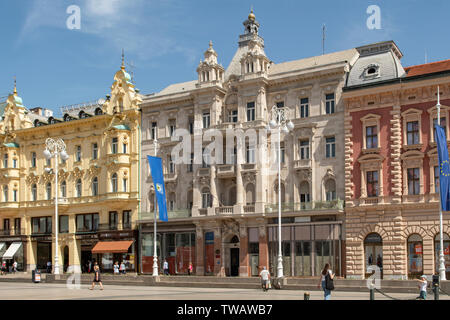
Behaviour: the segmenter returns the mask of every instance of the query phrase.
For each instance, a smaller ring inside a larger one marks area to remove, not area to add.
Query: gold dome
[[[253,10],[251,10],[251,12],[248,17],[249,20],[254,21],[256,17],[255,16],[253,13]]]

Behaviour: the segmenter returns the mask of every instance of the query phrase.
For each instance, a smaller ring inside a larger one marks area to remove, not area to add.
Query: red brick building
[[[439,227],[437,151],[434,138],[433,121],[437,121],[437,89],[439,85],[441,104],[441,122],[449,138],[450,80],[450,60],[436,62],[403,68],[400,62],[402,54],[394,42],[390,41],[357,48],[360,55],[349,73],[343,96],[345,103],[345,194],[346,206],[345,229],[346,251],[346,278],[365,278],[368,265],[378,265],[384,279],[406,279],[422,274],[432,275],[438,268],[439,238]],[[444,213],[444,242],[446,269],[450,271],[449,249],[450,245],[450,230],[448,213]]]

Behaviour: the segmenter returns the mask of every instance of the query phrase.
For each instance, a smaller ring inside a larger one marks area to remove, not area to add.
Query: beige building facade
[[[55,190],[59,196],[59,240],[58,251],[60,268],[87,271],[94,262],[99,262],[103,270],[112,269],[113,260],[124,261],[130,271],[137,271],[137,237],[136,222],[139,210],[139,184],[140,120],[139,106],[141,99],[123,66],[115,75],[109,95],[95,103],[63,108],[63,118],[54,117],[51,111],[40,108],[27,110],[16,90],[0,105],[3,119],[0,123],[1,155],[2,159],[0,183],[1,192],[0,213],[2,227],[0,242],[2,259],[11,265],[13,261],[19,262],[19,270],[46,269],[48,260],[54,265],[55,249]],[[58,172],[55,172],[55,158],[47,160],[44,156],[46,138],[63,139],[69,157],[65,162],[59,157]],[[96,243],[105,242],[127,241],[132,244],[119,253],[108,249],[96,253],[92,252]],[[58,174],[58,186],[55,186],[55,174]],[[10,256],[11,250],[17,250]]]
[[[175,274],[187,273],[190,262],[197,274],[220,274],[230,276],[257,276],[264,265],[276,274],[278,247],[278,210],[277,131],[267,132],[272,107],[285,110],[294,127],[289,133],[281,133],[282,246],[284,274],[288,276],[316,276],[326,262],[330,262],[339,275],[344,273],[344,228],[343,224],[344,172],[344,107],[341,96],[347,73],[358,56],[358,52],[353,49],[315,57],[280,63],[271,62],[264,51],[264,41],[259,34],[259,25],[252,12],[244,23],[244,33],[239,36],[238,50],[226,69],[217,62],[218,55],[211,41],[197,69],[197,80],[173,84],[154,94],[144,96],[142,106],[142,122],[141,195],[142,211],[140,215],[142,272],[151,273],[153,262],[153,231],[154,191],[146,156],[156,154],[163,159],[169,222],[158,222],[157,238],[160,263],[165,259],[169,262],[169,272]],[[180,138],[172,137],[183,128],[192,149],[184,149],[185,161],[179,164],[175,163]],[[207,150],[212,140],[223,146],[223,160]],[[240,145],[232,135],[238,135],[239,130],[245,134]],[[215,163],[207,163],[212,155],[217,159]],[[256,132],[256,138],[252,140],[252,132]]]

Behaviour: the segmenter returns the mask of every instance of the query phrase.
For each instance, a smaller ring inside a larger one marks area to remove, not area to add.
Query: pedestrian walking
[[[324,300],[330,300],[331,298],[331,290],[334,290],[334,286],[333,281],[332,281],[335,275],[330,268],[330,264],[326,263],[324,268],[321,273],[320,281],[318,285],[318,288],[322,287],[322,288],[324,292]]]
[[[88,289],[93,290],[95,285],[98,283],[100,286],[101,287],[100,290],[102,290],[104,289],[101,281],[100,270],[98,265],[97,262],[94,266],[94,277],[91,288]]]
[[[1,274],[3,275],[7,272],[7,268],[6,263],[4,260],[2,263],[1,270]]]
[[[427,294],[427,277],[424,275],[423,275],[419,278],[421,279],[414,279],[419,282],[419,286],[420,293],[419,297],[416,298],[416,300],[426,300]]]
[[[51,269],[52,269],[51,265],[51,261],[48,261],[47,264],[47,270],[46,268],[47,273],[51,273]]]
[[[121,272],[119,273],[126,274],[126,266],[123,260],[120,265],[119,271]]]
[[[18,267],[17,261],[14,261],[13,266],[13,272],[16,273],[17,271],[17,265]]]
[[[163,265],[164,276],[165,275],[169,275],[169,266],[167,261],[165,258]]]
[[[116,261],[113,267],[114,269],[114,275],[119,274],[119,265],[118,261]]]
[[[193,266],[192,262],[190,262],[188,268],[188,275],[190,276],[191,275],[193,270]]]
[[[260,274],[262,287],[263,291],[264,292],[268,291],[269,287],[270,274],[266,268],[267,267],[263,266],[263,269]]]

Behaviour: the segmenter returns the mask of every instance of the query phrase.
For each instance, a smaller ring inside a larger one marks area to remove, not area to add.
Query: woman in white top
[[[116,261],[113,267],[114,267],[114,274],[119,274],[119,265],[118,261]]]
[[[320,281],[318,285],[318,288],[322,287],[322,288],[324,292],[324,299],[326,300],[330,300],[331,296],[331,291],[327,289],[326,288],[326,283],[325,279],[327,274],[329,274],[330,278],[332,279],[334,278],[334,274],[333,274],[331,269],[330,268],[330,264],[328,263],[327,262],[324,268],[321,273]]]

